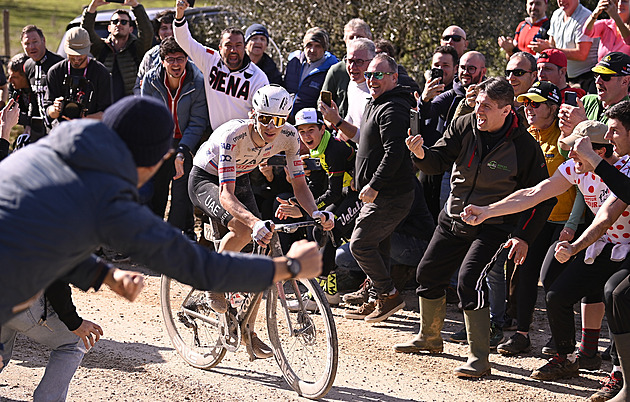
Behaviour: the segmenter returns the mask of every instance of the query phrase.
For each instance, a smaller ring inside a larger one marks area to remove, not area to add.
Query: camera
[[[87,111],[93,93],[91,83],[87,78],[68,75],[67,74],[64,81],[65,93],[61,115],[70,119],[74,119],[84,117]]]

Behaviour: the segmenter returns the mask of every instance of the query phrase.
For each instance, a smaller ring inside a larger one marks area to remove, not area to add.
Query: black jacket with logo
[[[506,121],[505,134],[488,152],[483,152],[484,143],[482,136],[491,134],[477,130],[476,115],[472,113],[455,119],[442,138],[429,148],[425,148],[425,157],[421,160],[412,155],[413,163],[427,174],[439,174],[451,169],[451,191],[445,208],[448,215],[453,218],[458,218],[464,207],[470,204],[485,206],[500,200],[517,190],[534,186],[549,177],[541,148],[517,116],[513,109]],[[512,234],[530,243],[544,224],[556,202],[555,197],[539,204],[535,207],[520,214],[510,215],[488,219],[485,224],[518,224]]]

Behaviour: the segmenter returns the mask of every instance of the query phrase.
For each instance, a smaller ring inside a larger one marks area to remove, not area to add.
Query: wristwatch
[[[291,279],[294,279],[301,271],[301,265],[299,261],[295,259],[288,257],[287,258],[287,268],[291,276]]]

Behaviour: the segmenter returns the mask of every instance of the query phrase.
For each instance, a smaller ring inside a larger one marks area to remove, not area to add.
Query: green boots
[[[623,375],[623,387],[615,397],[609,400],[609,402],[625,402],[630,401],[630,388],[628,384],[630,381],[630,333],[625,333],[623,334],[613,334],[615,344],[620,361]]]
[[[479,377],[490,374],[491,369],[488,358],[490,350],[490,322],[489,309],[485,308],[480,310],[464,310],[464,315],[469,347],[469,356],[467,362],[454,370],[454,374],[459,377]]]
[[[443,341],[440,333],[443,326],[446,313],[446,298],[442,297],[438,299],[432,300],[420,297],[419,301],[421,321],[419,334],[408,342],[394,345],[394,351],[404,353],[417,353],[421,351],[426,351],[432,353],[441,353],[443,350]]]

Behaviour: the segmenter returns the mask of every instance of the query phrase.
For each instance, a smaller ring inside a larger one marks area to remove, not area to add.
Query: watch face
[[[287,266],[289,273],[290,273],[292,278],[294,278],[299,274],[301,270],[301,266],[299,262],[297,260],[293,259],[288,259]]]

